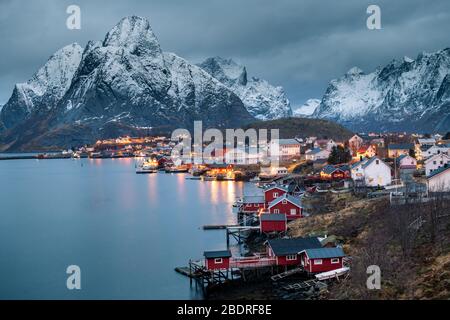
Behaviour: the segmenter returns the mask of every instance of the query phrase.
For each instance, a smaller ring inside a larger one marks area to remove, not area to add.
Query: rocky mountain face
[[[149,22],[143,18],[134,16],[122,19],[106,36],[103,41],[90,41],[84,49],[75,44],[66,47],[55,53],[45,65],[27,83],[16,85],[13,94],[1,111],[0,118],[3,128],[0,139],[3,150],[28,149],[35,147],[67,146],[93,142],[99,138],[113,137],[123,134],[139,134],[141,130],[160,132],[181,128],[192,129],[194,120],[202,120],[205,127],[232,128],[255,120],[247,111],[241,100],[233,91],[199,67],[192,64],[172,53],[163,52],[156,37],[152,31]]]
[[[282,118],[292,116],[292,111],[289,102],[282,87],[275,87],[264,80],[253,77],[248,78],[246,67],[239,65],[231,59],[224,59],[220,57],[213,57],[205,60],[198,65],[219,81],[224,84],[240,97],[249,113],[254,117],[260,120],[269,120]]]
[[[350,70],[341,78],[331,81],[319,106],[312,116],[336,121],[346,126],[352,130],[366,132],[370,130],[375,131],[442,132],[450,131],[450,49],[446,49],[433,53],[422,53],[414,60],[406,57],[401,60],[394,60],[384,67],[380,67],[373,72],[366,74],[361,70],[355,67]]]
[[[312,116],[312,115],[320,104],[321,100],[317,99],[308,99],[303,105],[299,106],[293,110],[293,116],[296,117],[302,117],[307,118]]]

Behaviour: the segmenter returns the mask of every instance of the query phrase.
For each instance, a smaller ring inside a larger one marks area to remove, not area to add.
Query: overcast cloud
[[[211,56],[230,57],[247,66],[250,75],[263,78],[274,84],[283,86],[294,107],[309,98],[320,98],[330,80],[340,76],[354,65],[368,72],[394,58],[409,56],[413,58],[423,51],[431,52],[450,46],[450,0],[395,0],[377,1],[355,0],[149,0],[97,0],[40,0],[36,1],[16,0],[0,0],[0,104],[7,102],[15,83],[26,81],[58,49],[72,42],[77,42],[84,46],[88,40],[100,40],[124,16],[136,14],[149,19],[164,51],[171,51],[195,63]],[[366,25],[366,10],[369,4],[378,4],[382,11],[382,30],[367,30]],[[80,5],[82,15],[82,30],[68,30],[65,25],[67,17],[66,8],[72,4]]]

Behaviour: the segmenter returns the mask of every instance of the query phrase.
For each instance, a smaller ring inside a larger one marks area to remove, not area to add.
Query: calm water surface
[[[135,159],[64,160],[22,160],[0,161],[0,299],[193,299],[202,298],[189,286],[189,280],[173,271],[174,267],[186,265],[189,258],[201,258],[204,250],[225,249],[225,235],[223,231],[202,231],[201,226],[205,224],[235,223],[235,218],[230,208],[236,196],[242,195],[244,184],[232,182],[207,182],[187,180],[184,174],[165,174],[135,175]],[[69,291],[66,287],[66,268],[70,265],[77,265],[81,267],[82,289]]]

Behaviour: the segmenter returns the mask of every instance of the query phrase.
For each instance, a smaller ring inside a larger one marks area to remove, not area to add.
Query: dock
[[[231,228],[239,227],[239,225],[204,225],[203,228],[203,230],[215,230]]]

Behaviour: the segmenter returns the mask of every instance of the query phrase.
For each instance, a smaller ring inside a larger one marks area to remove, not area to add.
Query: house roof
[[[434,144],[436,143],[436,139],[434,138],[419,138],[418,141],[418,143],[422,145],[423,144]]]
[[[427,176],[427,179],[431,179],[433,177],[450,169],[450,164],[445,164],[444,166],[431,172],[430,175]]]
[[[276,256],[281,256],[293,254],[297,254],[305,249],[320,248],[322,247],[320,241],[315,237],[310,237],[308,238],[304,238],[282,239],[274,239],[268,240],[268,244]]]
[[[322,171],[326,174],[331,174],[338,169],[332,165],[326,165],[326,166],[322,168]]]
[[[300,142],[295,139],[279,139],[278,142],[279,145],[300,145]]]
[[[334,258],[346,256],[342,248],[337,247],[335,248],[310,248],[303,250],[307,255],[309,259],[333,258]]]
[[[244,204],[253,203],[265,203],[265,199],[264,196],[254,195],[250,195],[248,196],[244,196],[243,198],[243,202]]]
[[[286,200],[290,202],[299,207],[301,207],[301,199],[297,197],[295,197],[286,193],[279,197],[273,200],[273,201],[269,203],[269,208],[275,205],[284,200]]]
[[[378,160],[381,162],[379,163],[384,163],[385,165],[389,167],[388,165],[377,157],[372,157],[374,158],[370,158],[369,160],[362,164],[362,166],[364,169],[368,167],[370,165],[376,160]]]
[[[322,167],[322,171],[326,174],[332,174],[334,172],[338,170],[343,172],[344,171],[349,170],[349,166],[347,165],[339,166],[339,167],[331,165],[328,165],[323,168]]]
[[[282,185],[278,185],[278,184],[276,185],[272,185],[264,189],[264,192],[266,192],[275,188],[288,192],[289,191],[287,186]]]
[[[307,151],[306,153],[309,154],[317,154],[321,152],[322,151],[324,151],[320,148],[314,148],[312,149]]]
[[[354,163],[351,165],[351,168],[355,168],[359,166],[364,164],[364,163],[369,159],[365,158],[364,159]]]
[[[407,150],[414,149],[414,145],[413,144],[405,143],[403,144],[390,144],[388,147],[389,150]]]
[[[260,220],[263,221],[286,221],[286,215],[284,214],[261,214],[260,216]]]
[[[230,250],[222,250],[220,251],[205,251],[204,253],[204,257],[208,259],[215,258],[228,258],[232,256]]]

